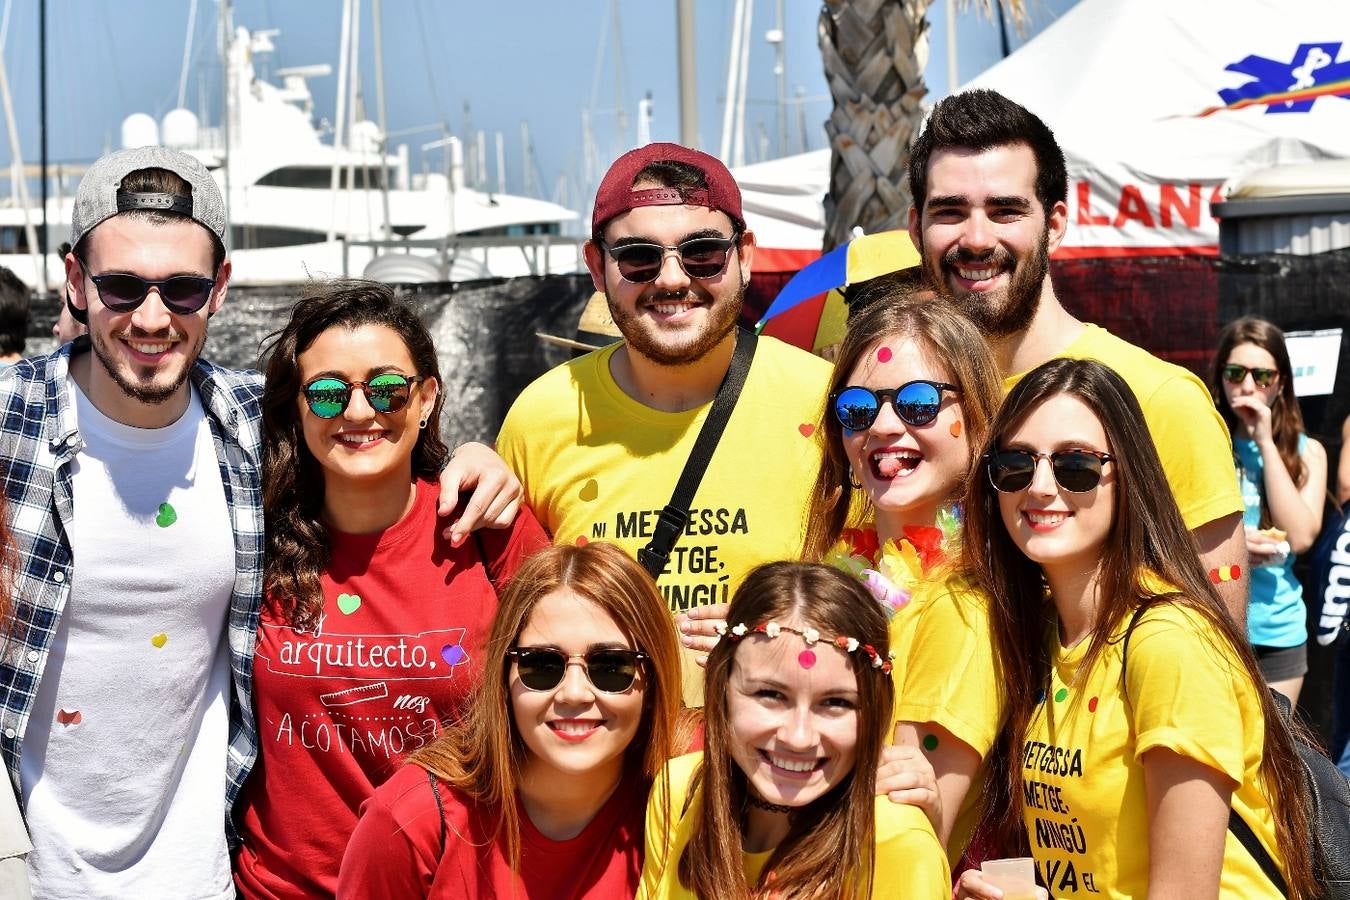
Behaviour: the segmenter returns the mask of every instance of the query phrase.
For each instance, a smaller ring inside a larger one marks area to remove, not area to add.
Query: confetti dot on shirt
[[[1098,697],[1095,696],[1089,699],[1088,708],[1089,712],[1095,712],[1097,709],[1099,701]]]
[[[153,646],[157,648],[163,648],[166,644],[169,636],[163,631],[152,636],[150,640]]]
[[[922,743],[923,748],[930,752],[935,751],[939,745],[939,740],[937,736],[932,734],[929,734],[924,736]]]
[[[575,541],[576,546],[580,547],[584,547],[588,544],[588,540],[585,535],[578,535]]]
[[[69,710],[62,708],[57,711],[56,718],[59,723],[67,727],[80,724],[82,717],[80,710]]]
[[[1062,687],[1055,692],[1054,698],[1056,702],[1063,702],[1067,698],[1068,694],[1067,688]]]
[[[579,497],[582,501],[589,502],[596,500],[598,496],[598,482],[593,478],[586,481],[580,490]]]
[[[888,347],[883,346],[878,350],[876,355],[879,362],[886,363],[890,361],[893,355],[891,349]]]
[[[177,513],[171,504],[164,502],[159,505],[158,512],[155,521],[158,526],[162,528],[167,528],[174,524],[177,520]]]
[[[809,423],[804,423],[798,426],[799,431],[804,437],[809,438],[813,435],[816,429],[816,425]]]
[[[464,662],[466,658],[466,654],[461,645],[444,645],[441,650],[441,655],[447,666],[453,667]]]

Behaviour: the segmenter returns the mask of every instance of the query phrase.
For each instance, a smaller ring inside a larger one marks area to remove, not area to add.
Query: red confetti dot
[[[588,540],[585,535],[578,535],[575,541],[576,546],[581,547],[588,545]]]
[[[890,348],[882,346],[877,352],[877,358],[880,363],[888,363],[892,358],[892,352]]]
[[[810,669],[816,664],[817,660],[816,654],[811,650],[807,649],[800,652],[798,658],[799,665],[805,669]]]
[[[1095,712],[1098,706],[1099,698],[1095,696],[1089,699],[1088,708],[1090,712]]]

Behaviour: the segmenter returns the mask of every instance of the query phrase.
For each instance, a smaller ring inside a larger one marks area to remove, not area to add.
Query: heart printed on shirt
[[[167,642],[169,636],[164,631],[151,636],[151,642],[154,647],[159,648],[163,648]]]
[[[362,600],[360,596],[355,594],[341,593],[337,599],[337,605],[340,611],[346,615],[351,615],[361,606]]]
[[[593,478],[586,481],[579,492],[579,498],[585,502],[590,502],[598,499],[598,482]]]
[[[170,503],[164,502],[159,505],[158,509],[158,513],[155,519],[156,524],[162,528],[167,528],[173,525],[177,520],[177,515],[176,511]]]
[[[59,708],[56,714],[56,718],[59,723],[67,727],[80,724],[82,720],[82,713],[78,710],[68,710],[64,708]]]
[[[447,644],[441,648],[441,655],[446,665],[452,668],[467,661],[467,655],[462,646],[458,644],[451,645]]]

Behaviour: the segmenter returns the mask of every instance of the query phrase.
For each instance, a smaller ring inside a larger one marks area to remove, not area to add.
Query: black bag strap
[[[438,860],[443,858],[447,847],[447,829],[443,804],[436,776],[431,771],[427,770],[428,777],[438,811],[440,852],[438,856]]]
[[[757,343],[757,334],[739,327],[736,332],[736,344],[730,364],[675,487],[670,501],[660,512],[651,539],[647,545],[638,551],[637,558],[655,581],[666,567],[671,552],[688,521],[690,507],[704,473],[708,467],[747,378]]]
[[[1288,897],[1287,884],[1274,861],[1259,840],[1252,829],[1230,805],[1228,828],[1241,845],[1246,849],[1263,872],[1282,896]],[[1128,703],[1128,683],[1125,677],[1130,638],[1135,628],[1148,606],[1141,604],[1133,614],[1123,639],[1122,652],[1122,685]]]

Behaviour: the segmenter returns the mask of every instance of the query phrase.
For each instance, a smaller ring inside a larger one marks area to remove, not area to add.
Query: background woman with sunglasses
[[[1221,331],[1209,386],[1233,438],[1234,460],[1246,510],[1244,515],[1250,571],[1247,619],[1248,636],[1267,682],[1296,704],[1307,667],[1307,626],[1302,587],[1293,572],[1294,555],[1312,547],[1320,530],[1327,487],[1327,455],[1322,445],[1305,434],[1283,333],[1273,324],[1253,316],[1232,321]]]
[[[917,807],[893,803],[876,794],[877,771],[890,724],[893,690],[886,615],[859,581],[830,566],[783,561],[759,567],[748,576],[731,600],[727,633],[709,655],[706,672],[705,751],[672,760],[651,798],[646,829],[647,846],[639,898],[851,897],[903,897],[915,900],[946,900],[950,895],[950,874],[945,855],[927,818]]]
[[[316,285],[299,300],[271,347],[266,366],[263,478],[267,547],[264,603],[254,664],[254,695],[259,726],[260,757],[242,793],[238,820],[243,844],[235,860],[236,882],[244,897],[332,897],[341,858],[362,802],[397,769],[403,757],[431,742],[480,681],[487,630],[498,605],[494,585],[504,583],[524,557],[548,544],[540,526],[525,509],[509,530],[479,532],[456,548],[442,536],[435,512],[440,489],[435,480],[448,455],[439,433],[439,370],[431,338],[414,310],[376,282],[338,282]]]
[[[1003,801],[988,808],[987,824],[1010,856],[1029,847],[1044,886],[1055,897],[1134,898],[1284,897],[1241,844],[1227,835],[1230,810],[1251,828],[1291,887],[1289,898],[1308,898],[1312,883],[1301,763],[1245,641],[1204,570],[1171,493],[1135,395],[1115,372],[1094,361],[1059,359],[1032,371],[1011,391],[993,424],[985,449],[986,477],[971,479],[963,559],[990,596],[995,643],[1006,682],[1008,713],[992,776]],[[999,897],[973,869],[962,874],[960,897]]]
[[[679,648],[667,606],[642,567],[613,544],[555,545],[529,559],[504,591],[486,646],[487,659],[497,660],[474,697],[462,727],[447,731],[422,750],[366,803],[342,864],[337,896],[354,900],[535,897],[628,900],[637,889],[643,842],[643,817],[650,784],[672,754],[687,747],[692,729],[681,704]]]
[[[988,633],[986,601],[955,574],[946,557],[956,554],[957,503],[974,463],[974,454],[1002,397],[992,353],[974,326],[948,304],[883,286],[851,320],[835,363],[824,419],[825,455],[813,490],[804,558],[834,562],[866,576],[878,593],[893,603],[908,595],[910,605],[891,622],[891,646],[895,650],[896,742],[923,749],[934,769],[941,797],[941,819],[934,823],[954,865],[968,846],[975,821],[983,761],[992,745],[999,723],[999,697]]]

